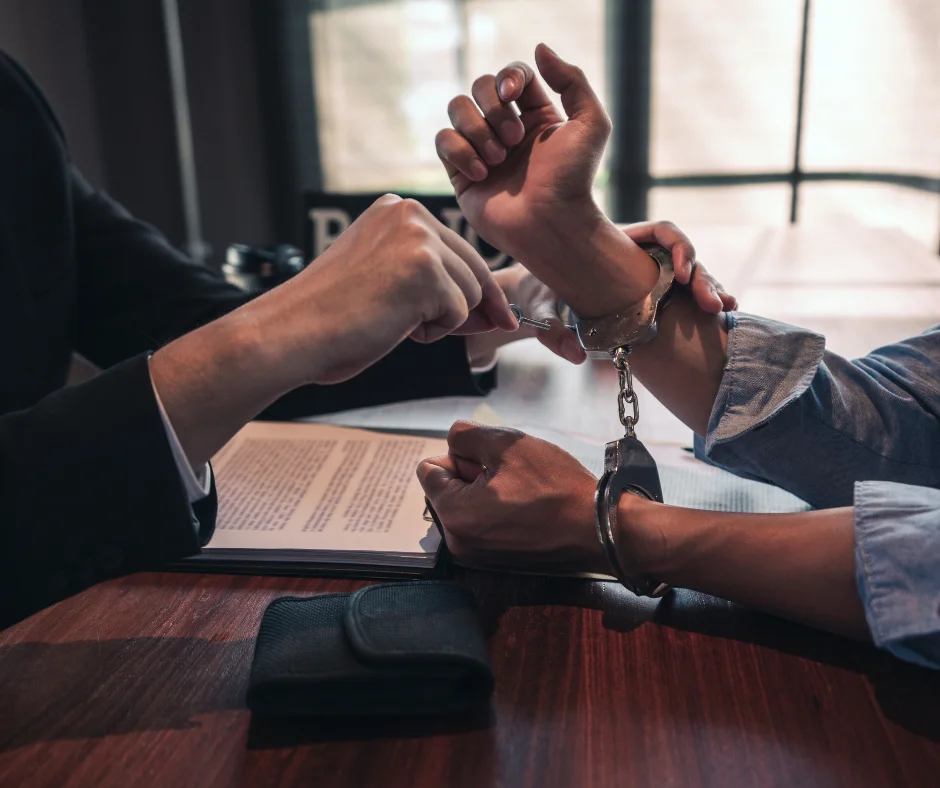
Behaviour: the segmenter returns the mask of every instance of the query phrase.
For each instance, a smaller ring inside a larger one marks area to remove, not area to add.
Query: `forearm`
[[[662,582],[707,593],[798,622],[854,638],[869,640],[863,606],[857,590],[854,556],[853,509],[846,508],[789,514],[752,514],[700,511],[655,504],[626,494],[620,503],[618,545],[625,563]]]
[[[724,372],[728,337],[725,313],[709,314],[698,308],[687,290],[679,289],[662,311],[657,336],[653,341],[637,347],[631,355],[630,360],[634,373],[644,386],[674,414],[697,434],[704,436]]]
[[[199,467],[206,462],[246,423],[295,385],[280,373],[274,374],[277,365],[267,363],[266,352],[246,311],[239,310],[181,337],[155,353],[151,361],[151,378],[191,466]]]
[[[632,241],[592,203],[563,210],[555,208],[538,222],[539,231],[530,238],[525,248],[511,251],[542,281],[547,285],[581,317],[596,317],[608,314],[627,304],[633,304],[645,297],[654,288],[657,278],[657,267],[647,254]]]

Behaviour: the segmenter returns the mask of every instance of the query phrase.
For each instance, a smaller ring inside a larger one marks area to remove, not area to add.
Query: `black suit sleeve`
[[[202,505],[207,519],[199,529],[170,449],[150,381],[147,357],[143,354],[115,366],[87,382],[52,393],[29,409],[0,416],[0,512],[3,570],[0,574],[0,627],[106,578],[158,565],[199,551],[198,529],[205,540],[211,532],[214,497]]]
[[[195,264],[173,249],[155,229],[129,215],[118,203],[93,190],[74,168],[71,174],[77,257],[79,264],[79,352],[103,368],[129,357],[159,346],[247,302],[251,298],[202,265]],[[484,394],[495,385],[495,373],[474,377],[469,368],[464,339],[450,336],[432,345],[420,345],[408,340],[354,380],[330,386],[307,386],[288,395],[263,414],[263,418],[284,419],[418,398]]]
[[[208,270],[183,258],[151,227],[135,219],[106,196],[93,190],[62,155],[49,153],[33,188],[68,189],[68,218],[48,231],[63,233],[57,248],[69,250],[55,270],[62,272],[58,292],[76,295],[75,341],[71,340],[72,298],[63,298],[69,305],[68,330],[62,328],[61,358],[74,348],[105,370],[84,384],[45,394],[46,357],[20,365],[17,384],[24,393],[37,388],[35,397],[10,396],[22,409],[0,414],[0,627],[108,577],[159,565],[197,552],[212,532],[216,502],[214,494],[191,508],[170,449],[150,380],[146,353],[244,303],[248,297]],[[480,393],[492,380],[477,381],[469,372],[464,341],[452,338],[428,347],[407,342],[355,380],[333,387],[304,387],[275,405],[267,416],[283,418],[411,398]],[[20,69],[0,58],[53,132],[42,137],[45,145],[59,134],[56,122],[38,91]],[[30,155],[30,150],[0,150],[2,156]],[[24,113],[31,102],[21,102]]]

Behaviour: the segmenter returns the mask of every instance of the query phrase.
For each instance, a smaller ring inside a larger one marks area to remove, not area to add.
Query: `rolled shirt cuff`
[[[867,621],[874,643],[901,658],[927,667],[940,668],[940,490],[898,483],[864,481],[855,484],[855,556],[857,585],[865,610]]]
[[[707,433],[704,440],[704,449],[708,454],[718,445],[734,440],[768,422],[785,407],[802,395],[810,386],[825,353],[825,338],[815,332],[744,313],[728,313],[728,340],[723,378],[710,416]]]

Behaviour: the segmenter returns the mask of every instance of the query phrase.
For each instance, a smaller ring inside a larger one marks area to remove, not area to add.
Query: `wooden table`
[[[315,724],[266,724],[253,719],[243,704],[254,638],[263,609],[276,596],[354,589],[356,582],[165,574],[141,574],[100,585],[0,634],[0,783],[4,786],[446,786],[936,786],[940,772],[940,674],[907,665],[879,652],[683,590],[656,603],[637,599],[612,583],[468,573],[460,576],[477,594],[497,681],[491,714],[468,719],[366,723],[333,720]]]
[[[940,785],[940,673],[919,669],[874,650],[684,590],[658,601],[639,600],[612,583],[463,572],[458,575],[478,596],[497,681],[491,714],[471,719],[353,723],[347,721],[278,725],[253,720],[243,702],[254,639],[263,609],[275,596],[355,589],[358,582],[143,573],[97,586],[0,633],[0,786],[424,786],[861,786]],[[715,230],[693,234],[702,259],[740,296],[744,308],[824,329],[835,349],[853,355],[940,321],[940,265],[926,249],[920,254],[890,231]],[[600,367],[573,368],[521,343],[504,354],[500,389],[488,399],[490,414],[516,426],[546,424],[601,441],[616,433],[615,377]],[[438,428],[478,406],[470,400],[385,408],[336,417],[346,423]],[[641,438],[662,443],[688,443],[689,432],[644,394]]]

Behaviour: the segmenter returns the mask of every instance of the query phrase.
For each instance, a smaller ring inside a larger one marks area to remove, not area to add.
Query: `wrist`
[[[562,210],[556,209],[540,223],[546,229],[539,243],[542,255],[533,255],[532,261],[538,260],[540,265],[534,272],[568,303],[579,317],[590,318],[607,315],[626,305],[639,301],[651,292],[658,278],[658,267],[648,254],[632,241],[592,203]]]
[[[266,374],[267,367],[261,362],[260,346],[254,332],[246,330],[239,320],[226,316],[187,334],[157,351],[151,359],[150,369],[152,384],[188,460],[193,467],[201,466],[241,427],[287,390],[275,377]]]
[[[613,571],[603,545],[599,540],[596,528],[594,498],[597,482],[571,498],[573,506],[564,521],[571,523],[571,532],[581,534],[576,555],[572,556],[571,565],[577,567],[583,572],[600,575],[611,575]]]
[[[223,317],[211,325],[218,327],[212,345],[218,351],[219,363],[223,366],[226,377],[239,377],[240,381],[273,400],[300,386],[313,382],[318,371],[311,368],[311,358],[315,364],[321,358],[314,348],[300,347],[301,343],[291,336],[285,321],[281,325],[252,310],[254,302]]]
[[[276,392],[275,398],[304,385],[328,382],[335,368],[343,364],[342,354],[347,345],[342,342],[341,329],[342,321],[329,314],[328,304],[320,303],[318,292],[293,286],[300,283],[295,279],[255,299],[217,321],[224,332],[224,338],[218,341],[234,349],[230,355],[232,365],[242,367],[254,378],[265,378],[267,387]]]
[[[637,495],[625,494],[620,497],[617,515],[617,532],[614,536],[618,555],[622,564],[628,571],[663,581],[670,574],[673,546],[670,541],[664,518],[666,506]],[[670,506],[669,511],[676,511]]]

